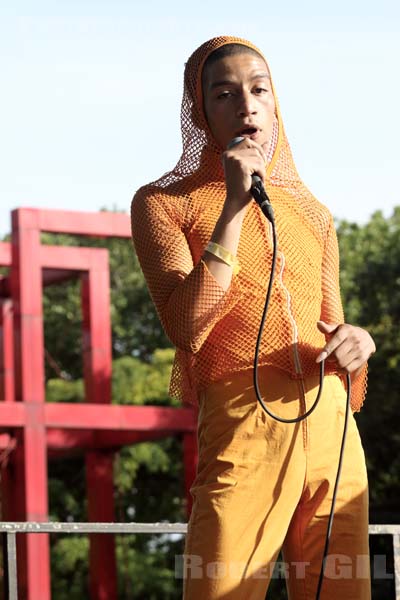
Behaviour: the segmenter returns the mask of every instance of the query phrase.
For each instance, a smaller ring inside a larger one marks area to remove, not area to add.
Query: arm
[[[229,282],[229,287],[225,291],[202,259],[195,266],[188,243],[175,214],[165,204],[165,198],[157,195],[145,195],[139,190],[132,203],[131,212],[132,235],[135,249],[154,303],[164,329],[173,344],[181,349],[192,352],[198,352],[216,322],[228,312],[240,297],[240,290],[236,278]]]
[[[317,325],[320,331],[325,334],[328,339],[327,343],[317,359],[317,363],[329,357],[334,360],[341,371],[350,374],[352,382],[352,410],[360,410],[365,396],[367,377],[367,360],[375,351],[375,345],[369,333],[363,329],[343,322],[343,312],[340,294],[339,277],[339,255],[337,238],[333,220],[331,219],[326,239],[322,268],[322,283],[323,299],[321,309],[321,320]]]
[[[222,211],[211,237],[211,241],[215,242],[227,249],[231,254],[236,255],[238,248],[242,225],[249,203],[253,200],[250,191],[252,183],[251,176],[256,172],[264,181],[265,171],[267,143],[261,146],[249,138],[244,140],[222,154],[222,159],[225,176],[227,196]],[[204,260],[211,272],[225,290],[229,287],[232,276],[232,269],[221,260],[208,252],[205,252]]]
[[[198,264],[194,265],[189,246],[176,214],[161,194],[145,195],[140,189],[132,202],[131,217],[133,242],[153,300],[166,334],[177,347],[190,352],[198,352],[217,321],[224,317],[240,297],[240,287],[231,267],[209,252],[205,252]],[[263,148],[251,140],[246,140],[223,155],[227,193],[224,205],[210,240],[219,243],[236,256],[244,217],[250,200],[251,175],[257,171],[263,178],[265,167],[265,154]]]

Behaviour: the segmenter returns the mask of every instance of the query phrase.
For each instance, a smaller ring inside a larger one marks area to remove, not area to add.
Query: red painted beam
[[[113,468],[114,454],[110,452],[96,452],[87,452],[86,460],[87,501],[88,521],[93,522],[115,522]],[[96,534],[90,534],[89,561],[89,582],[90,598],[94,600],[117,600],[117,574],[115,550],[115,536]]]
[[[39,245],[39,261],[42,268],[56,269],[79,270],[89,270],[96,260],[97,253],[103,254],[109,251],[104,248],[98,248],[66,246]],[[5,267],[11,267],[12,263],[12,250],[11,243],[7,242],[0,242],[0,266]]]
[[[120,432],[163,432],[170,434],[196,431],[196,420],[195,411],[190,408],[112,405],[76,403],[44,403],[44,424],[47,428],[85,430],[98,430]],[[27,421],[27,406],[23,403],[8,403],[0,402],[0,430],[12,427],[23,427]]]
[[[16,450],[16,480],[14,496],[23,498],[18,510],[20,520],[39,521],[48,519],[48,489],[46,431],[44,425],[45,378],[44,369],[44,343],[42,301],[42,272],[40,262],[40,238],[35,211],[26,211],[18,209],[12,212],[12,251],[11,288],[14,317],[15,377],[15,399],[25,405],[25,427],[17,434],[20,442]],[[20,581],[21,596],[29,600],[50,600],[50,559],[48,534],[43,537],[27,535],[24,539],[18,541],[19,556],[22,560],[17,560],[23,575]],[[19,403],[8,403],[13,409]]]
[[[88,270],[81,275],[81,288],[83,323],[83,357],[85,396],[87,402],[111,405],[111,378],[112,366],[109,271],[108,252],[93,254],[93,261]],[[115,518],[113,475],[113,452],[101,451],[88,451],[85,458],[86,470],[88,520],[94,522],[113,522]],[[117,575],[114,536],[90,535],[89,578],[90,597],[97,600],[117,600]]]
[[[190,408],[157,407],[151,406],[136,406],[72,403],[47,403],[44,408],[45,420],[45,425],[49,428],[78,429],[83,430],[87,429],[141,432],[142,431],[165,431],[171,434],[194,431],[196,427],[195,412]]]
[[[0,402],[0,429],[8,429],[11,427],[23,427],[26,422],[26,406],[20,402],[16,403],[4,402]]]
[[[111,385],[112,363],[110,306],[110,287],[109,274],[108,251],[101,253],[97,252],[93,258],[92,268],[81,276],[81,287],[83,322],[83,358],[85,393],[85,399],[91,403],[111,404]]]
[[[63,233],[67,233],[100,237],[114,237],[131,238],[130,218],[128,214],[107,212],[84,212],[36,209],[25,209],[21,208],[15,210],[26,211],[36,210],[37,226],[40,231]]]
[[[69,456],[82,455],[82,451],[95,450],[118,450],[122,447],[148,441],[155,441],[169,436],[171,434],[165,431],[149,432],[120,432],[114,431],[98,432],[62,430],[49,429],[47,432],[47,439],[48,455],[50,459],[64,458]],[[2,441],[0,438],[0,450],[2,447]]]
[[[106,449],[115,450],[125,446],[148,441],[155,441],[170,436],[172,432],[163,430],[142,432],[132,431],[118,432],[120,431],[88,431],[56,429],[48,429],[46,433],[47,446],[50,457],[57,457],[77,455],[81,455],[83,450]],[[9,450],[11,454],[15,447],[16,439],[7,433],[0,434],[0,451]]]
[[[58,270],[87,271],[98,268],[98,262],[103,265],[108,256],[108,249],[104,248],[89,248],[83,247],[40,245],[40,263],[42,268]]]

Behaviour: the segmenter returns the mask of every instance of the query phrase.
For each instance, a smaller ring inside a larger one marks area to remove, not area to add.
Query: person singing
[[[315,597],[322,558],[343,429],[346,400],[345,380],[348,373],[352,379],[351,411],[359,411],[365,398],[368,358],[376,349],[369,332],[344,322],[339,285],[338,245],[333,219],[328,209],[315,199],[299,177],[290,150],[268,64],[258,48],[242,38],[223,36],[206,41],[191,56],[185,66],[181,119],[183,151],[175,169],[137,191],[131,206],[132,234],[135,249],[163,327],[176,349],[169,393],[198,407],[198,468],[191,490],[193,504],[184,551],[184,600],[264,600],[277,556],[282,548],[289,599],[310,600]],[[365,459],[356,423],[351,414],[321,599],[369,600],[370,594],[368,535],[368,488]],[[278,243],[276,274],[259,354],[259,379],[262,396],[273,412],[284,418],[296,418],[312,406],[319,387],[319,362],[326,360],[323,392],[317,408],[306,420],[290,424],[278,422],[267,415],[256,398],[253,385],[254,351],[270,274],[273,250],[271,226],[250,194],[253,174],[262,178],[274,209]]]

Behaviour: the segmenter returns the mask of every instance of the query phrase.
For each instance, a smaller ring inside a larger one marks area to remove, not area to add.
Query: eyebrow
[[[214,82],[210,85],[210,89],[212,90],[218,87],[234,84],[235,82],[231,80],[220,80],[215,82]],[[254,75],[250,77],[250,80],[254,80],[262,78],[266,78],[270,79],[270,77],[269,73],[265,72],[261,72]]]

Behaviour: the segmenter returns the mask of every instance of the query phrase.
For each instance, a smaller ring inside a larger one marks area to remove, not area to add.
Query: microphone
[[[260,207],[262,211],[267,218],[271,223],[274,223],[274,215],[273,208],[261,179],[258,175],[252,174],[252,185],[250,191],[254,199]],[[232,139],[228,144],[227,149],[231,149],[237,144],[243,141],[246,138],[239,136]]]
[[[273,208],[261,179],[258,175],[252,175],[252,180],[251,193],[254,199],[260,207],[262,211],[267,218],[271,223],[274,223],[274,215]]]

